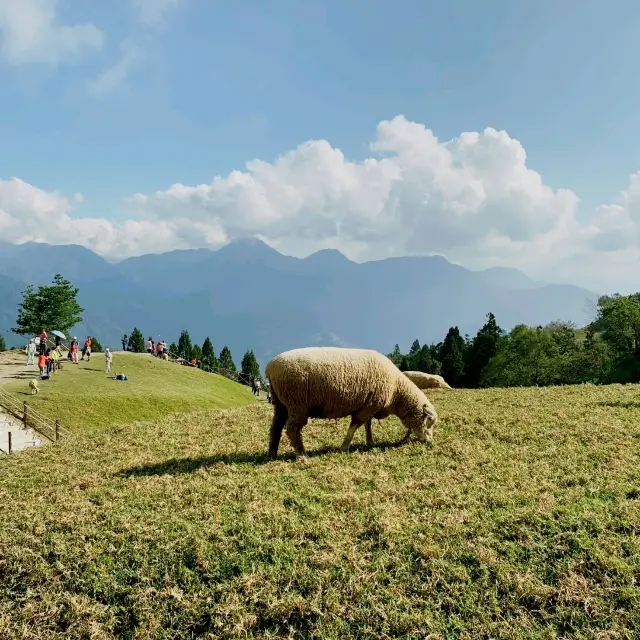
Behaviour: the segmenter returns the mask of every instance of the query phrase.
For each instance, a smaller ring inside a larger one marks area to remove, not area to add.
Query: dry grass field
[[[390,445],[405,432],[393,418],[373,425],[377,447],[368,451],[359,432],[351,454],[337,452],[348,422],[313,421],[302,431],[310,457],[307,465],[295,461],[285,435],[277,462],[265,460],[271,407],[262,403],[220,411],[210,411],[81,432],[55,445],[0,459],[0,638],[24,640],[250,638],[594,639],[635,639],[640,637],[640,395],[638,386],[431,392],[441,418],[432,445]]]

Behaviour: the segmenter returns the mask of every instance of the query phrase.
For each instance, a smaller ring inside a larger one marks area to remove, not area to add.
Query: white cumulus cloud
[[[106,68],[95,78],[89,84],[89,92],[95,97],[102,97],[112,92],[120,87],[127,79],[134,69],[141,61],[144,56],[143,49],[132,43],[124,43],[121,47],[121,54],[119,59],[113,65]]]
[[[33,63],[41,63],[53,66],[69,61],[102,48],[105,38],[103,32],[91,23],[70,25],[59,23],[57,15],[57,0],[0,0],[0,52],[5,59],[14,64]]]
[[[183,0],[132,0],[132,5],[137,18],[142,25],[149,27],[154,27],[159,25],[169,11],[177,6]]]
[[[449,141],[439,141],[427,127],[400,116],[379,123],[369,158],[354,162],[324,140],[310,140],[272,161],[251,160],[244,170],[213,178],[212,183],[193,186],[178,184],[152,194],[136,194],[125,199],[130,214],[124,222],[73,217],[71,201],[15,179],[0,183],[0,239],[18,241],[78,242],[112,258],[184,247],[218,247],[236,237],[254,235],[289,254],[304,255],[321,248],[337,248],[356,261],[399,255],[439,253],[472,269],[498,265],[517,267],[536,277],[577,282],[602,291],[632,286],[640,256],[640,173],[631,177],[629,187],[612,203],[599,208],[585,221],[578,216],[579,197],[570,190],[549,188],[539,173],[527,166],[524,147],[504,131],[467,132]]]

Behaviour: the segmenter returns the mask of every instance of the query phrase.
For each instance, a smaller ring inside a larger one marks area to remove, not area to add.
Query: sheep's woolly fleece
[[[321,410],[321,417],[332,419],[344,418],[366,407],[370,407],[372,416],[380,412],[397,413],[407,417],[423,416],[424,406],[437,418],[436,410],[424,393],[419,389],[385,356],[373,350],[332,347],[307,347],[281,353],[269,362],[265,370],[272,389],[279,401],[286,406],[290,416],[297,420],[304,420]]]
[[[418,371],[405,371],[404,375],[422,390],[427,389],[440,388],[451,389],[450,385],[446,382],[442,376],[434,374],[430,374]]]

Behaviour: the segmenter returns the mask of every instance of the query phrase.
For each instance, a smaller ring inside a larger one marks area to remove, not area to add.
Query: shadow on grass
[[[164,475],[182,475],[192,473],[202,468],[206,468],[219,464],[244,464],[261,465],[272,462],[265,453],[223,453],[206,456],[187,458],[175,458],[156,463],[137,466],[122,470],[116,474],[122,477],[130,477]],[[404,445],[400,441],[382,441],[377,443],[371,448],[364,444],[352,445],[347,455],[356,452],[362,452],[377,449],[394,449]],[[325,446],[311,451],[307,451],[307,457],[313,457],[334,453],[339,453],[340,449],[336,447]],[[276,461],[286,460],[291,461],[295,460],[295,453],[291,451],[278,455]]]
[[[599,406],[613,408],[635,409],[640,408],[640,401],[602,401],[602,402],[595,403]]]

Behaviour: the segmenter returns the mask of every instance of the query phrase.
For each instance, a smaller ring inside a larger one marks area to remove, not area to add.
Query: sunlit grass
[[[640,395],[638,386],[431,392],[440,417],[432,447],[415,444],[366,450],[363,432],[356,435],[353,453],[337,453],[348,422],[314,421],[302,430],[310,457],[307,466],[294,461],[285,435],[277,462],[265,460],[271,408],[265,404],[174,417],[86,433],[47,447],[0,460],[0,638],[50,639],[299,638],[397,638],[628,639],[640,637]],[[393,419],[373,424],[376,443],[400,438],[405,430]]]
[[[174,412],[180,413],[203,409],[227,408],[251,403],[255,400],[249,389],[221,376],[206,373],[194,368],[176,365],[147,355],[115,353],[110,375],[105,372],[104,354],[92,354],[90,362],[84,361],[76,365],[63,361],[63,369],[54,373],[49,381],[40,382],[40,392],[36,397],[29,394],[28,379],[6,383],[6,389],[27,402],[48,417],[60,419],[63,426],[74,431],[84,431],[141,420],[155,419]],[[124,372],[130,378],[126,381],[111,380],[106,376]],[[37,377],[35,368],[33,377]]]

